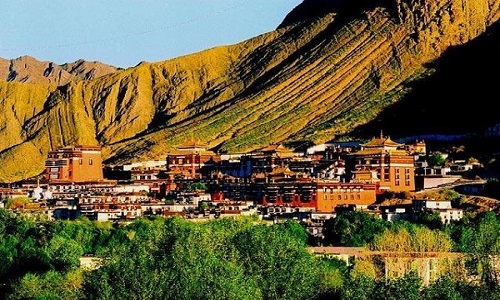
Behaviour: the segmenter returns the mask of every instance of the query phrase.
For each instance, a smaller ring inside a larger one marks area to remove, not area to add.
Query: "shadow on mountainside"
[[[393,0],[305,0],[297,6],[289,13],[278,27],[279,28],[285,27],[294,23],[312,19],[316,17],[320,17],[333,12],[338,13],[345,23],[350,19],[354,18],[363,12],[371,10],[377,7],[384,7],[396,14],[396,2]]]
[[[407,87],[410,91],[398,102],[384,110],[377,118],[365,125],[359,127],[349,135],[366,138],[378,135],[381,129],[392,137],[402,137],[427,134],[461,134],[482,132],[489,127],[499,122],[500,118],[495,104],[498,100],[498,73],[500,69],[500,22],[496,22],[488,28],[485,33],[464,45],[449,47],[440,58],[426,65],[429,70],[435,70],[432,74],[408,83]]]

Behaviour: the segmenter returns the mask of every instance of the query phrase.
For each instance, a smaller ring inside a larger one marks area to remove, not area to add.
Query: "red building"
[[[336,207],[354,205],[358,208],[365,208],[376,201],[376,185],[369,183],[345,183],[330,181],[317,182],[315,195],[316,199],[316,211],[321,212],[332,212]]]
[[[280,167],[284,167],[288,165],[292,161],[295,156],[295,154],[292,150],[285,147],[281,144],[271,144],[267,146],[253,151],[247,155],[242,156],[242,164],[245,165],[250,166],[250,169],[248,173],[252,174],[263,173],[267,173],[272,172],[275,168]]]
[[[101,152],[101,146],[78,145],[74,146],[61,147],[54,151],[48,153],[45,165],[46,169],[45,177],[50,182],[86,182],[90,181],[94,182],[103,180],[103,170]]]
[[[361,150],[351,154],[352,159],[354,163],[352,174],[352,181],[357,182],[375,182],[378,186],[378,192],[381,193],[388,190],[396,192],[411,191],[415,191],[415,164],[414,157],[404,150],[405,145],[393,141],[388,137],[383,137],[381,134],[380,138],[374,138],[367,143],[361,145]]]
[[[208,171],[213,169],[216,164],[220,162],[220,156],[215,153],[215,152],[207,150],[207,145],[196,141],[188,141],[176,149],[178,150],[168,153],[166,160],[167,168],[167,172],[178,174],[183,176],[188,179],[201,179],[204,170]]]
[[[354,205],[359,208],[365,208],[376,201],[376,185],[368,183],[344,183],[336,181],[329,181],[318,180],[314,181],[304,181],[269,183],[263,184],[261,190],[261,203],[265,206],[281,206],[310,208],[317,212],[333,212],[337,206],[343,206]]]

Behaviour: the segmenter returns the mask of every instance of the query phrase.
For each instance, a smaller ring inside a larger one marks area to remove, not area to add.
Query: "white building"
[[[134,169],[142,169],[146,170],[150,169],[165,168],[166,166],[166,160],[150,160],[152,161],[133,162],[135,163],[125,164],[121,166],[121,167],[123,171],[130,171]]]
[[[428,211],[434,213],[439,213],[440,217],[443,224],[448,224],[452,221],[456,221],[460,220],[463,216],[463,210],[461,209],[453,208],[450,200],[421,199],[413,199],[413,208],[414,212],[419,212]]]
[[[125,193],[144,192],[150,192],[150,188],[149,185],[141,185],[135,184],[131,184],[129,185],[118,185],[112,188],[111,191],[111,192],[118,193]]]

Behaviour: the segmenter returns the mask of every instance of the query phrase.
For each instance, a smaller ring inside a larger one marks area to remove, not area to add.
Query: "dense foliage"
[[[399,246],[403,251],[459,251],[475,253],[477,282],[466,282],[450,277],[443,277],[427,286],[422,286],[422,280],[414,272],[398,278],[381,278],[362,271],[362,260],[349,266],[337,259],[312,256],[307,249],[308,234],[300,224],[294,221],[275,224],[262,223],[254,218],[220,219],[198,223],[179,218],[162,218],[140,219],[126,225],[91,221],[84,219],[73,221],[44,221],[15,215],[5,210],[0,210],[0,298],[11,299],[332,299],[402,299],[457,299],[500,299],[495,269],[489,264],[488,256],[498,255],[500,221],[497,215],[489,213],[438,229],[431,229],[422,224],[414,224],[406,222],[388,223],[357,212],[340,215],[329,224],[330,240],[336,245],[368,246],[378,250]],[[80,268],[80,257],[90,254],[101,259],[101,267],[93,270]]]

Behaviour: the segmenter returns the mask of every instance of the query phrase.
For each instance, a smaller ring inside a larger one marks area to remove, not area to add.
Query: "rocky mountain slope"
[[[80,60],[62,65],[58,65],[52,62],[43,62],[29,56],[23,56],[15,59],[9,60],[0,58],[0,80],[10,82],[37,83],[43,83],[59,85],[67,84],[71,81],[86,80],[90,80],[119,70],[112,66],[106,65],[100,62],[89,62]]]
[[[187,138],[197,137],[216,149],[230,151],[246,151],[275,142],[322,142],[354,133],[365,124],[379,124],[378,117],[408,99],[414,99],[408,110],[401,109],[400,119],[414,121],[411,116],[422,100],[414,96],[432,94],[413,94],[416,86],[439,73],[439,61],[450,50],[467,45],[486,33],[500,19],[500,0],[368,0],[348,1],[306,0],[286,17],[278,29],[234,45],[215,48],[157,63],[143,63],[133,68],[117,71],[89,80],[72,80],[65,84],[0,82],[0,134],[0,181],[7,182],[41,173],[47,151],[58,146],[78,143],[102,145],[105,158],[109,163],[160,158]],[[444,98],[435,101],[458,106],[458,100]],[[447,128],[452,118],[442,117],[440,127]],[[67,64],[64,71],[75,69]],[[449,106],[439,103],[438,108]]]

